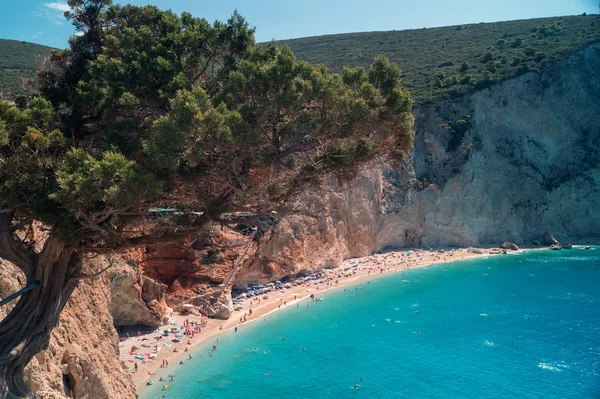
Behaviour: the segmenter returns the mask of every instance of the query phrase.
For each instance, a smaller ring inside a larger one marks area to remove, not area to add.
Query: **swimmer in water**
[[[303,351],[305,351],[305,348],[300,349]]]
[[[272,374],[272,372],[270,372],[266,374],[263,375],[267,376],[271,376]]]
[[[357,382],[355,382],[354,387],[355,390],[359,390],[359,386]]]

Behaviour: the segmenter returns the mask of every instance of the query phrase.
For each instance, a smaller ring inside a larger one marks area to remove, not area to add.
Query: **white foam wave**
[[[566,364],[564,362],[558,363],[556,362],[552,363],[538,362],[538,367],[542,369],[557,372],[559,372],[565,369],[569,369],[570,367]]]

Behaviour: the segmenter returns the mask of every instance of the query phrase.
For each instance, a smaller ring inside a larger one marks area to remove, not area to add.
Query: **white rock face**
[[[111,300],[109,308],[115,326],[149,326],[156,327],[167,323],[172,314],[172,310],[168,308],[164,300],[164,294],[167,287],[141,274],[139,270],[118,259],[116,266],[108,271],[111,287]]]
[[[308,193],[300,200],[314,216],[294,215],[279,221],[272,234],[264,239],[257,256],[235,280],[239,283],[269,280],[302,271],[315,270],[340,263],[345,258],[365,255],[387,247],[501,245],[505,240],[519,245],[541,239],[545,231],[550,231],[561,241],[576,242],[584,237],[600,237],[600,149],[600,45],[594,45],[555,66],[552,71],[542,74],[530,73],[473,94],[457,101],[415,109],[415,148],[400,168],[384,164],[372,166],[351,183],[326,182],[326,192],[317,195]],[[449,145],[452,132],[449,126],[469,115],[472,123],[455,151]]]

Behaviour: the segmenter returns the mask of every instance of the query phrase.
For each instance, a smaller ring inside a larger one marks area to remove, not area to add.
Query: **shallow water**
[[[219,337],[218,350],[209,358],[208,353],[214,340],[192,351],[193,359],[159,372],[156,377],[172,373],[177,376],[165,391],[158,381],[140,396],[144,399],[162,397],[169,399],[187,398],[433,398],[600,398],[600,247],[593,250],[534,251],[521,255],[509,255],[428,267],[376,278],[349,292],[339,290],[326,294],[320,303],[306,301],[256,322],[241,326],[237,333],[228,332]],[[360,390],[353,389],[356,381]]]

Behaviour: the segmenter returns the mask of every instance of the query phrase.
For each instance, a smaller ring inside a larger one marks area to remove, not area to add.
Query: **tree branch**
[[[32,277],[35,271],[38,256],[35,251],[24,243],[14,232],[14,228],[12,224],[15,216],[14,212],[5,206],[0,206],[0,257],[1,257],[13,263],[22,270],[28,280]]]

